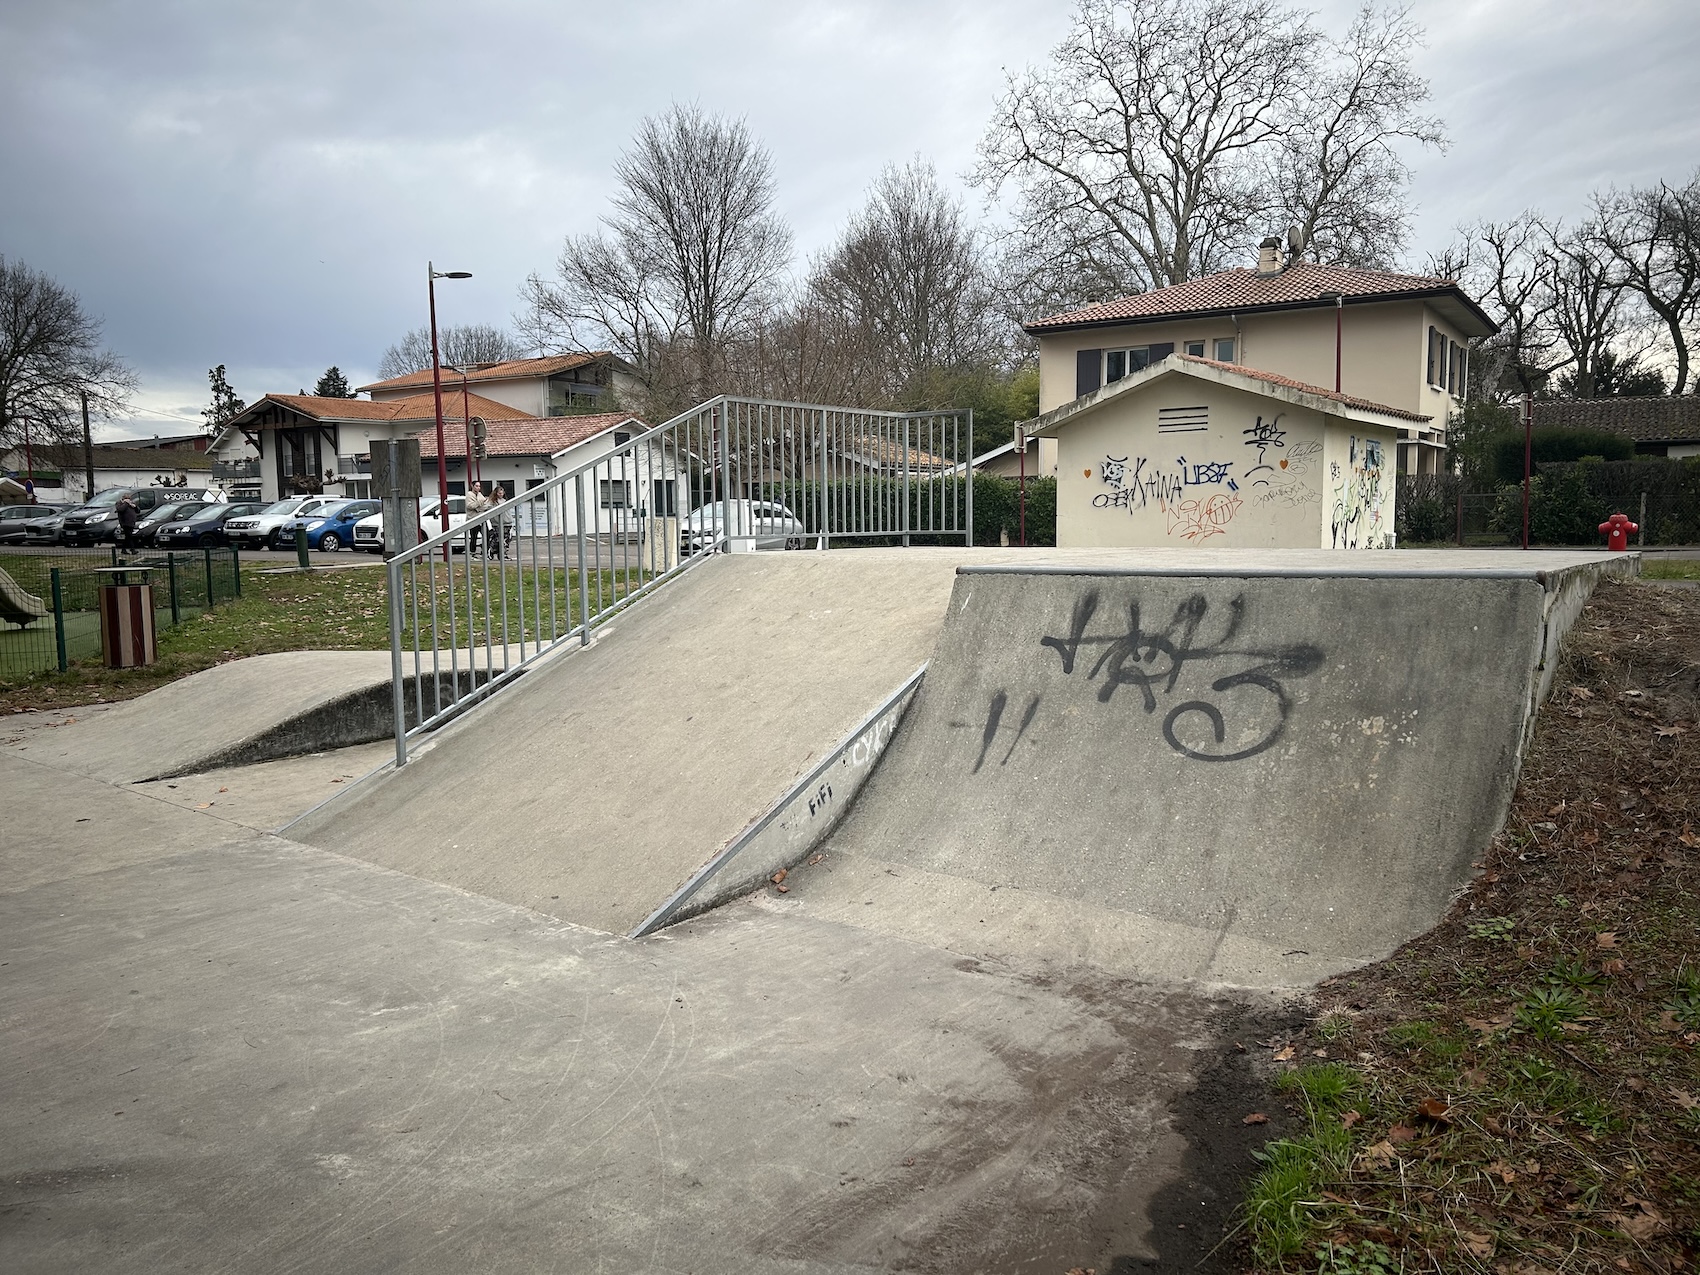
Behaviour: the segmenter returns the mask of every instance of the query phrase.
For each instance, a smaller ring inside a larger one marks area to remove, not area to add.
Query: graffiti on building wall
[[[1392,529],[1383,515],[1382,505],[1385,492],[1385,481],[1382,444],[1377,440],[1349,436],[1347,464],[1334,463],[1329,467],[1332,486],[1331,529],[1333,548],[1391,548],[1393,543]]]
[[[1209,623],[1220,631],[1208,642],[1200,637],[1209,619],[1210,603],[1198,592],[1182,601],[1162,629],[1145,629],[1138,599],[1129,602],[1125,630],[1113,623],[1103,632],[1091,631],[1102,600],[1098,589],[1088,589],[1074,603],[1066,636],[1044,636],[1039,645],[1057,653],[1064,676],[1074,676],[1083,653],[1099,652],[1085,675],[1088,681],[1103,680],[1095,696],[1101,704],[1112,704],[1120,687],[1130,688],[1146,715],[1156,714],[1160,700],[1171,700],[1189,665],[1210,665],[1225,672],[1210,682],[1208,693],[1170,705],[1160,727],[1166,744],[1181,756],[1199,761],[1232,762],[1254,757],[1272,747],[1282,735],[1295,702],[1285,680],[1306,677],[1323,666],[1325,653],[1310,644],[1261,645],[1246,636],[1247,606],[1243,593],[1230,600],[1224,618]],[[983,764],[1006,707],[1007,696],[1001,691],[993,697],[976,771]],[[1019,729],[1024,733],[1039,703],[1035,696]],[[1239,720],[1233,743],[1228,740],[1229,713]]]
[[[1294,507],[1321,502],[1322,492],[1312,480],[1318,474],[1323,446],[1318,440],[1293,444],[1274,466],[1271,473],[1253,487],[1254,498],[1261,504]]]
[[[1243,502],[1234,473],[1235,461],[1190,461],[1184,456],[1177,456],[1172,467],[1143,456],[1116,457],[1107,454],[1099,469],[1099,477],[1108,490],[1095,494],[1091,502],[1096,509],[1122,509],[1131,514],[1150,509],[1162,513],[1167,534],[1196,542],[1223,533]]]

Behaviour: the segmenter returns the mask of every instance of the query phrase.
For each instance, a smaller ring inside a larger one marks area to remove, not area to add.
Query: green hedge
[[[1615,433],[1578,428],[1545,428],[1534,431],[1529,442],[1535,468],[1540,469],[1549,463],[1574,462],[1586,457],[1596,457],[1609,461],[1628,461],[1634,457],[1634,444],[1629,438]],[[1495,485],[1522,483],[1525,462],[1525,439],[1522,430],[1498,433],[1490,439],[1488,450]]]
[[[1700,544],[1700,457],[1679,460],[1647,459],[1624,461],[1587,460],[1542,464],[1530,484],[1529,516],[1531,544],[1604,545],[1597,526],[1618,511],[1641,523],[1646,545]],[[1522,493],[1520,482],[1501,488],[1493,522],[1510,543],[1521,543]],[[1646,516],[1641,518],[1641,496],[1646,495]]]

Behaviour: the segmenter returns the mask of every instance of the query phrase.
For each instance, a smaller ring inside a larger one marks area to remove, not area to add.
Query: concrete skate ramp
[[[41,760],[112,782],[126,783],[173,777],[218,766],[244,764],[371,741],[391,731],[390,656],[387,651],[300,651],[257,656],[225,663],[171,683],[92,718],[61,729],[30,749]]]
[[[627,933],[772,803],[925,661],[937,638],[962,550],[868,550],[724,555],[694,567],[614,620],[593,645],[546,663],[439,735],[398,772],[379,776],[289,827],[288,836],[608,932]],[[995,560],[994,550],[967,559]]]
[[[1566,569],[1505,575],[1330,575],[1037,573],[1018,568],[963,569],[921,691],[853,810],[826,843],[827,863],[792,875],[790,898],[769,903],[980,955],[1010,954],[1097,965],[1134,976],[1264,986],[1296,985],[1377,957],[1433,925],[1505,814],[1546,653],[1606,565],[1582,554]]]

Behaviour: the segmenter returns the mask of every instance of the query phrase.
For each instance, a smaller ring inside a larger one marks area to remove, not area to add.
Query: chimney
[[[1271,276],[1281,274],[1285,265],[1285,260],[1280,239],[1272,235],[1260,242],[1257,272],[1258,276]]]

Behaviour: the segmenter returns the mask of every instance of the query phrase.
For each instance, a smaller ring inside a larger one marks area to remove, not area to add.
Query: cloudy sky
[[[591,229],[608,204],[611,163],[639,120],[678,99],[742,118],[774,154],[781,201],[803,255],[826,245],[882,165],[922,154],[954,180],[967,169],[1006,70],[1041,62],[1069,24],[1068,0],[904,0],[825,4],[794,0],[656,0],[644,5],[525,0],[375,2],[371,0],[0,0],[0,255],[22,259],[75,289],[143,379],[134,418],[113,432],[170,432],[199,426],[209,366],[223,362],[243,398],[308,386],[333,362],[359,382],[371,379],[385,347],[425,319],[425,262],[474,271],[474,280],[439,285],[440,321],[507,323],[525,275],[550,269],[563,235]],[[1444,245],[1460,220],[1508,216],[1527,206],[1574,214],[1596,186],[1679,178],[1700,164],[1700,27],[1692,0],[1415,0],[1429,42],[1420,62],[1454,142],[1446,155],[1414,155],[1417,253]],[[1315,4],[1328,28],[1344,30],[1351,2]]]

